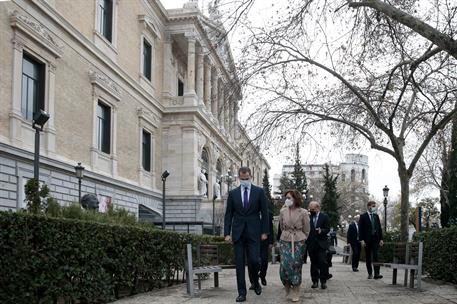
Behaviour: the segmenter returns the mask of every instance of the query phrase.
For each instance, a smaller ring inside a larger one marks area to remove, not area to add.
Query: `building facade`
[[[40,181],[49,185],[53,197],[63,204],[78,201],[78,182],[73,168],[80,161],[85,168],[81,194],[94,193],[102,200],[127,209],[138,216],[160,220],[162,213],[162,172],[167,169],[171,174],[166,180],[166,221],[207,221],[215,184],[219,181],[223,197],[228,191],[227,176],[241,165],[249,165],[255,173],[269,167],[259,150],[252,146],[237,117],[241,96],[233,59],[220,22],[201,13],[195,1],[189,1],[182,9],[166,10],[158,0],[15,0],[0,3],[0,136],[0,210],[24,208],[24,183],[33,176],[34,130],[32,126],[33,113],[42,108],[51,116],[41,133]],[[223,203],[219,200],[216,207],[222,209]]]
[[[368,156],[360,154],[346,154],[344,161],[338,164],[334,164],[328,163],[330,173],[335,176],[338,175],[337,188],[340,195],[339,201],[340,213],[345,219],[347,215],[353,215],[355,210],[365,210],[367,201],[369,196],[368,187],[368,172],[369,168],[368,163]],[[302,167],[305,173],[308,185],[308,197],[321,201],[323,194],[323,182],[324,168],[325,164],[303,164]],[[282,171],[281,175],[275,175],[273,181],[273,193],[278,192],[280,183],[280,179],[283,173],[290,178],[294,169],[294,165],[283,165]]]

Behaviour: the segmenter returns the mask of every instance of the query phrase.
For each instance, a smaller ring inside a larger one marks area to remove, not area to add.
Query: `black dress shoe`
[[[357,268],[353,268],[353,272],[358,272],[359,270]]]
[[[243,296],[241,295],[236,298],[236,302],[245,302],[246,300],[246,296]]]
[[[373,279],[373,276],[370,274],[369,273],[368,279]]]
[[[332,278],[334,276],[332,274],[328,274],[327,280]]]
[[[255,289],[254,285],[251,285],[249,288],[249,290],[254,290]]]
[[[322,282],[321,285],[321,289],[327,289],[327,287],[326,282]]]
[[[254,286],[254,290],[256,294],[256,295],[260,295],[262,292],[262,288],[259,283],[258,285],[257,283],[257,286]]]
[[[379,275],[375,275],[374,278],[375,279],[382,279],[383,277],[384,276],[377,274]]]
[[[266,278],[264,277],[259,278],[261,279],[261,284],[264,286],[268,285],[267,284]]]
[[[313,282],[312,286],[310,287],[313,288],[318,288],[318,283],[317,282]]]

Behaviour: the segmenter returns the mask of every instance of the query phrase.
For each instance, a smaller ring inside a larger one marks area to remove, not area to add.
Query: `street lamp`
[[[387,232],[387,200],[389,189],[386,184],[386,186],[383,189],[384,200],[383,205],[384,203],[384,220],[385,232]]]
[[[166,170],[162,173],[161,177],[163,185],[163,189],[162,204],[163,204],[162,209],[163,213],[162,218],[162,229],[165,230],[165,214],[166,210],[165,205],[165,189],[166,179],[170,174],[171,173],[167,170]]]
[[[43,128],[45,124],[49,119],[50,118],[49,114],[44,111],[40,109],[39,111],[34,113],[33,119],[32,126],[35,130],[35,142],[34,163],[34,178],[38,183],[39,181],[39,164],[40,142],[40,131],[43,131]]]
[[[83,165],[82,167],[80,161],[77,166],[74,167],[76,174],[77,179],[78,177],[78,202],[81,202],[81,182],[83,178],[84,174],[85,167],[84,169]]]

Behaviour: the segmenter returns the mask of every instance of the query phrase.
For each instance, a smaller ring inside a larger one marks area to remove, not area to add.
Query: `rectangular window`
[[[143,129],[142,140],[142,163],[143,169],[147,171],[151,171],[151,134]]]
[[[97,0],[98,27],[98,30],[105,38],[111,42],[112,40],[112,32],[113,10],[113,1],[111,0]]]
[[[24,54],[22,65],[22,75],[21,104],[22,114],[26,119],[31,120],[33,119],[33,114],[39,110],[44,110],[44,98],[45,76],[45,65],[40,63],[28,56]]]
[[[100,102],[98,102],[97,109],[97,148],[101,151],[105,153],[110,154],[111,134],[111,108]]]
[[[181,79],[178,79],[178,96],[183,96],[184,94],[184,84]]]
[[[151,75],[152,75],[151,71],[152,61],[152,48],[150,44],[144,39],[143,40],[143,75],[149,80],[151,80]]]

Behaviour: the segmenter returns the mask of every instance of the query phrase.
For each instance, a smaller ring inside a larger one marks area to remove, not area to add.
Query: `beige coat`
[[[306,240],[309,234],[310,230],[310,219],[308,211],[302,208],[294,208],[284,207],[280,210],[279,223],[281,230],[281,240],[290,242],[292,241],[296,242]]]

